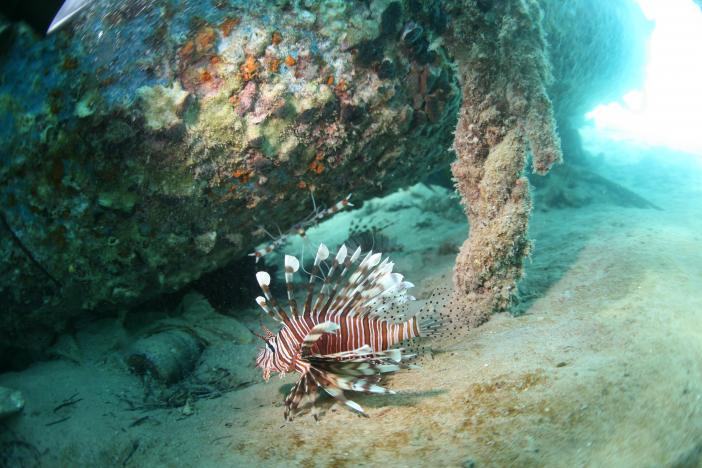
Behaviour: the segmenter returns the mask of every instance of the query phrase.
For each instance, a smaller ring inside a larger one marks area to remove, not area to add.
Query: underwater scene
[[[3,0],[0,4],[0,467],[680,467],[702,466],[702,0]]]

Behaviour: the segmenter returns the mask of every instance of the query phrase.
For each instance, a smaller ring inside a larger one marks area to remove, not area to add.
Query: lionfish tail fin
[[[441,287],[434,290],[430,296],[425,300],[421,308],[413,317],[416,322],[418,334],[403,345],[416,355],[417,359],[421,361],[428,357],[432,359],[436,353],[445,351],[456,345],[470,328],[464,317],[468,315],[468,305],[448,287]]]
[[[419,311],[414,317],[417,322],[420,338],[442,338],[451,334],[453,322],[446,303],[447,295],[452,294],[447,290],[440,289],[434,291]]]
[[[425,338],[432,338],[440,336],[445,327],[444,318],[440,314],[436,314],[432,311],[425,315],[421,313],[417,316],[420,337]]]

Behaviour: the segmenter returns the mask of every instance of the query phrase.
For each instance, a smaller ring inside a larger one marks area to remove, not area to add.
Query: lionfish
[[[344,391],[352,391],[374,394],[390,394],[394,392],[378,384],[382,376],[409,366],[401,361],[414,357],[400,348],[393,348],[404,341],[437,334],[442,321],[441,314],[421,312],[407,319],[399,306],[415,299],[406,291],[414,285],[405,280],[401,274],[392,271],[394,265],[387,257],[381,261],[382,253],[368,252],[360,262],[361,250],[360,246],[349,256],[346,245],[342,244],[323,278],[319,293],[315,295],[315,283],[322,272],[322,264],[329,256],[329,249],[320,243],[306,287],[306,295],[301,311],[295,298],[293,277],[300,267],[299,259],[290,255],[285,255],[285,274],[289,311],[284,310],[270,292],[270,274],[261,270],[255,275],[265,297],[257,296],[256,301],[267,314],[283,326],[276,335],[263,325],[264,335],[257,335],[266,342],[256,361],[256,366],[262,368],[264,380],[268,381],[272,372],[286,373],[296,371],[301,376],[285,399],[285,420],[291,419],[308,405],[300,406],[301,402],[309,400],[313,411],[318,400],[324,392],[365,417],[363,408],[345,396]]]

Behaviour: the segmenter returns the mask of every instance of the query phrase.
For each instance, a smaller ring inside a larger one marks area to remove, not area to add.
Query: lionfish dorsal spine
[[[391,273],[395,263],[389,262],[387,258],[370,273],[358,287],[362,299],[366,300],[363,306],[367,307],[375,300],[391,292],[402,279],[402,275],[395,273]]]
[[[326,278],[321,292],[331,299],[337,289],[339,281],[343,276],[346,270],[347,248],[343,243],[339,249],[336,255]],[[339,271],[340,267],[342,271]]]
[[[328,296],[330,287],[330,283],[334,276],[338,268],[338,262],[335,257],[329,270],[324,278],[320,292],[317,296],[313,306],[312,306],[310,314],[318,320],[320,320],[323,304],[325,304]]]
[[[321,243],[317,251],[307,287],[307,293],[304,304],[303,315],[310,316],[311,312],[312,300],[314,292],[314,284],[320,271],[321,262],[327,259],[329,255],[329,251],[325,244]]]
[[[263,309],[266,314],[272,318],[277,321],[281,321],[280,320],[273,310],[270,308],[265,298],[261,296],[257,296],[255,300],[256,300],[257,304]]]
[[[331,309],[335,311],[335,315],[339,316],[344,315],[345,306],[353,299],[353,291],[355,291],[356,281],[362,276],[369,258],[372,256],[372,252],[368,252],[356,269],[348,278],[345,284],[331,305]],[[358,247],[352,256],[350,260],[345,266],[342,276],[346,274],[359,258],[361,253],[360,247]]]
[[[320,293],[313,309],[313,313],[318,320],[326,316],[330,308],[337,301],[337,292],[352,264],[353,256],[349,257],[347,248],[343,243],[337,253],[334,259],[326,277]]]
[[[358,257],[358,252],[349,257],[346,246],[342,244],[335,259],[336,266],[333,273],[328,276],[329,281],[327,287],[328,295],[324,304],[317,312],[317,316],[327,316],[330,309],[334,310],[343,299],[342,294],[344,293],[339,293],[339,288],[349,272],[351,267]]]
[[[402,274],[392,272],[393,263],[388,263],[372,280],[373,285],[364,291],[362,297],[367,301],[363,304],[365,309],[369,311],[373,310],[380,311],[387,307],[383,304],[383,300],[401,292],[409,286],[411,287],[411,283],[407,283],[403,281],[404,278]]]
[[[273,317],[277,320],[285,322],[288,319],[286,314],[283,309],[279,306],[277,302],[270,292],[270,275],[264,271],[260,271],[256,273],[257,281],[265,296],[265,301],[259,301],[260,296],[257,301],[264,311]]]
[[[346,277],[352,266],[357,260],[360,254],[360,247],[358,247],[354,253],[349,257],[346,246],[342,244],[342,246],[337,254],[337,259],[343,266],[331,287],[332,292],[323,309],[323,313],[329,310],[330,306],[335,305],[338,300],[338,295],[339,289],[345,277]],[[343,260],[341,259],[343,255]]]
[[[293,281],[293,276],[299,269],[300,265],[299,261],[296,257],[289,255],[285,255],[285,279],[287,291],[289,306],[292,316],[297,316],[298,312],[297,301],[296,303]]]
[[[352,274],[344,291],[345,302],[340,305],[339,310],[340,315],[354,316],[356,312],[356,306],[362,296],[364,284],[370,275],[369,272],[378,265],[383,253],[374,253],[370,251],[359,265],[356,271]]]

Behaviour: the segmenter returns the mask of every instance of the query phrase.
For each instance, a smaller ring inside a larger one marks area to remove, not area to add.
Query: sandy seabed
[[[127,407],[119,395],[143,393],[140,381],[115,363],[120,356],[93,356],[80,364],[62,360],[38,363],[21,372],[0,375],[0,384],[23,390],[27,403],[22,414],[4,421],[1,437],[7,460],[16,466],[454,466],[702,466],[702,168],[683,158],[670,162],[653,161],[613,169],[606,174],[655,203],[661,210],[594,204],[579,209],[535,210],[530,232],[536,246],[521,287],[523,302],[515,306],[523,315],[498,314],[485,325],[470,332],[462,342],[424,357],[420,368],[400,372],[387,382],[397,395],[353,397],[370,415],[365,419],[337,405],[326,405],[319,422],[306,414],[290,422],[283,421],[283,397],[295,377],[256,383],[214,399],[194,401],[189,417],[181,408],[135,411]],[[464,239],[466,228],[457,209],[440,205],[447,193],[420,186],[366,204],[361,214],[393,220],[386,233],[405,247],[395,254],[397,269],[417,285],[419,297],[431,285],[450,282],[453,258],[449,246]],[[342,241],[351,213],[345,213],[313,233],[313,241],[336,235]],[[78,393],[81,401],[56,410],[61,402]]]

